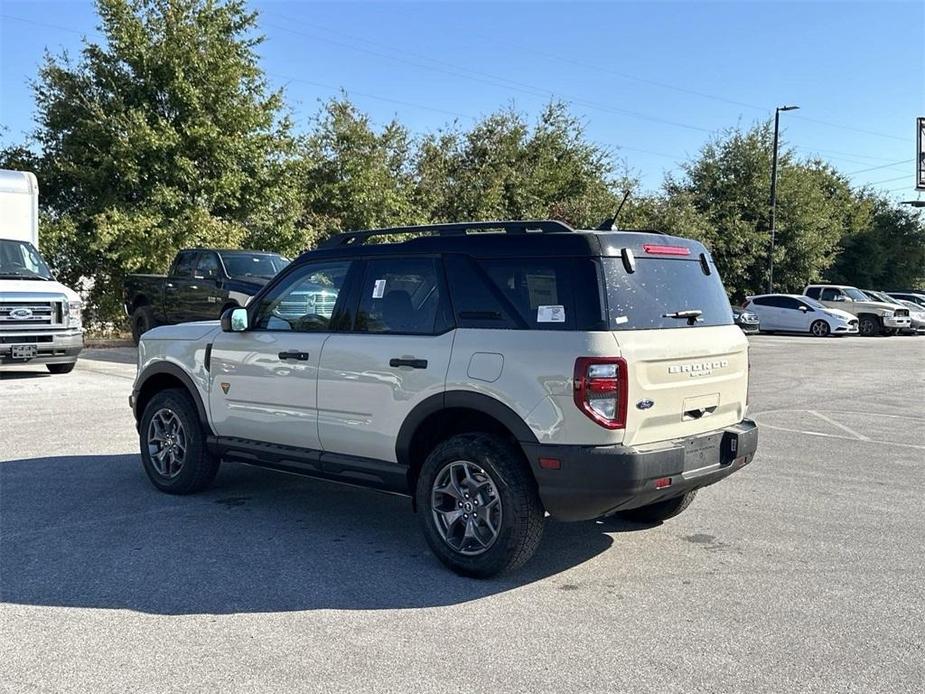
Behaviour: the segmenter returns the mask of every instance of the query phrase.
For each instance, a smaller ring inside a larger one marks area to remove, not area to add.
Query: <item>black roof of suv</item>
[[[699,242],[650,230],[630,230],[610,231],[576,230],[562,222],[551,220],[509,221],[471,222],[400,227],[348,232],[332,237],[315,249],[306,251],[300,258],[320,258],[362,254],[367,256],[405,254],[461,253],[483,257],[619,257],[625,248],[637,254],[646,253],[646,248],[665,247],[684,248],[691,259],[708,252]],[[366,243],[373,237],[414,235],[406,240],[383,243]]]

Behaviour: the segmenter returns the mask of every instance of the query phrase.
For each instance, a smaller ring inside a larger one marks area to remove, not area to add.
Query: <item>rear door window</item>
[[[354,329],[359,332],[409,334],[435,334],[449,327],[445,309],[445,299],[436,259],[427,257],[407,258],[370,259],[367,263],[365,277],[362,284],[360,302]]]
[[[620,258],[602,258],[606,283],[611,330],[635,330],[729,325],[733,323],[731,306],[715,267],[710,260],[710,275],[705,274],[699,260],[652,258],[636,258],[636,271],[629,274]],[[669,314],[684,311],[700,311],[698,318],[689,327],[689,321],[683,318],[673,318]]]
[[[173,276],[181,278],[192,278],[195,265],[198,253],[194,252],[182,252],[176,262],[173,271]]]

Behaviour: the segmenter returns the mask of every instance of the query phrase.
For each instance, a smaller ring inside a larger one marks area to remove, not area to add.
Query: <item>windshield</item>
[[[733,324],[733,317],[730,303],[714,266],[710,275],[705,275],[698,260],[636,258],[636,272],[627,273],[621,258],[603,258],[603,264],[606,280],[611,330],[628,330],[714,326]]]
[[[896,304],[895,300],[885,294],[878,292],[869,292],[876,300],[887,303],[891,303]]]
[[[0,240],[0,279],[11,279],[11,278],[42,281],[54,279],[52,274],[37,250],[28,242],[9,240]]]
[[[230,277],[242,278],[255,277],[268,279],[273,277],[291,261],[277,254],[232,253],[222,252],[221,256]]]
[[[842,290],[847,296],[855,301],[866,302],[870,300],[863,292],[858,289],[851,287],[847,287]]]

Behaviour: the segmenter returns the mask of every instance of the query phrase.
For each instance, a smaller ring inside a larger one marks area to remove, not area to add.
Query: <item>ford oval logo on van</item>
[[[655,405],[654,401],[646,399],[639,401],[636,405],[636,407],[641,410],[645,410],[649,409]]]
[[[30,309],[21,307],[11,310],[9,315],[13,319],[21,320],[25,320],[29,319],[33,317],[33,311]]]

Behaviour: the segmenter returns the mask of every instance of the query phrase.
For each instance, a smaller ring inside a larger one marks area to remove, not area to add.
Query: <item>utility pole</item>
[[[781,112],[800,109],[794,105],[776,107],[775,113],[771,181],[770,206],[770,245],[769,262],[768,293],[773,293],[774,249],[775,251],[776,223],[776,198],[778,159],[779,125],[779,117]]]

